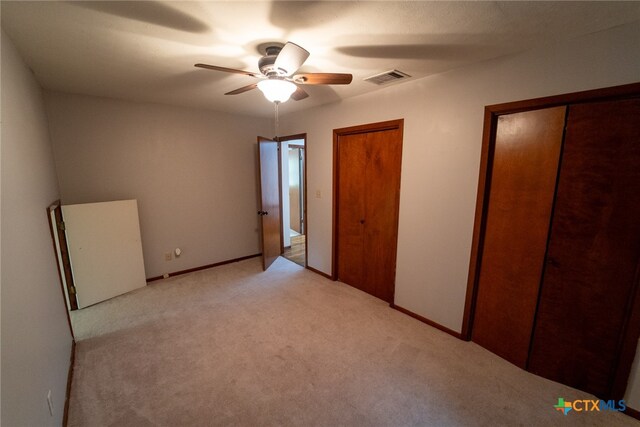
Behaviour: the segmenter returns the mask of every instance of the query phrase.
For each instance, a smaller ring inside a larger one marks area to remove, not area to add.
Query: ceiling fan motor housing
[[[266,55],[259,59],[258,64],[261,73],[268,77],[273,76],[286,76],[286,70],[276,69],[274,65],[276,59],[282,48],[279,46],[270,46],[266,48]]]

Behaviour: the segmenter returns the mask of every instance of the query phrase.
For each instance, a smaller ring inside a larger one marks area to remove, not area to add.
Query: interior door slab
[[[75,285],[78,307],[83,308],[144,286],[146,282],[136,199],[121,201],[68,205],[62,206],[71,266]]]
[[[261,137],[258,137],[258,149],[260,184],[260,193],[261,207],[258,213],[261,217],[262,231],[262,249],[263,269],[265,270],[280,256],[281,252],[280,188],[279,171],[279,157],[278,142]]]
[[[490,193],[486,219],[473,332],[473,341],[522,368],[526,367],[547,241],[562,142],[566,108],[562,106],[500,116],[498,120],[490,181]]]
[[[620,352],[638,279],[640,246],[640,99],[635,99],[572,105],[569,109],[563,155],[551,233],[529,365],[532,372],[605,398],[612,398],[613,385]]]

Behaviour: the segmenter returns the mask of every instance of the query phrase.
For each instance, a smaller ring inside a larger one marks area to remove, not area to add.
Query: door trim
[[[338,159],[339,138],[342,136],[391,130],[399,130],[401,140],[403,136],[404,119],[397,119],[388,121],[367,124],[335,129],[333,131],[333,179],[332,222],[332,254],[331,279],[335,281],[338,279],[338,237],[339,183],[339,171],[340,165]],[[396,229],[396,239],[395,243],[396,247],[395,261],[397,264],[397,245],[399,216],[400,188],[398,188],[395,204],[396,208],[395,215],[396,221],[395,225]],[[395,280],[394,282],[394,294],[395,292]],[[393,304],[393,297],[391,302]]]
[[[68,256],[66,262],[62,255],[58,250],[54,234],[58,231],[57,224],[52,223],[51,213],[59,209],[61,216],[61,201],[56,199],[46,210],[52,244],[56,260],[56,264],[61,292],[63,297],[63,301],[70,331],[75,344],[75,337],[71,320],[70,313],[71,309],[77,309],[77,301],[75,295],[68,292],[69,282],[73,287],[73,278]],[[66,290],[63,281],[63,274],[65,274],[65,278],[67,285]],[[67,306],[67,296],[68,296],[71,307]],[[65,268],[64,273],[60,268],[61,263]],[[66,238],[64,243],[66,246]],[[63,242],[59,241],[61,245]]]
[[[280,149],[281,147],[281,142],[300,139],[304,140],[304,150],[303,169],[304,167],[303,176],[304,174],[303,183],[303,204],[302,208],[303,212],[302,218],[303,217],[305,241],[305,268],[308,268],[308,251],[309,237],[308,230],[307,207],[307,166],[308,148],[307,133],[299,133],[301,134],[296,134],[284,136],[277,139]],[[280,181],[282,178],[282,154],[279,157],[279,171]],[[281,253],[284,253],[284,244],[283,235],[284,231],[281,226]],[[282,203],[280,207],[281,211],[281,222],[283,217]],[[280,185],[281,201],[282,199],[282,181]]]
[[[498,117],[503,115],[557,106],[638,97],[640,93],[640,82],[624,85],[506,103],[486,106],[484,113],[484,123],[473,234],[461,337],[467,341],[471,340],[477,295],[477,287],[482,261],[482,248],[485,235],[488,204],[491,185],[492,162]],[[627,316],[623,333],[624,337],[619,347],[618,364],[614,377],[612,396],[622,398],[625,392],[640,333],[640,266],[639,264],[635,284],[634,296],[629,306],[633,307]]]

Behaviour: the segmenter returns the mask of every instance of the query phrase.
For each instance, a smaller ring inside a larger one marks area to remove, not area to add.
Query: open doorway
[[[281,169],[282,219],[282,234],[283,256],[288,259],[304,267],[306,266],[307,253],[306,212],[306,135],[294,135],[280,138]]]

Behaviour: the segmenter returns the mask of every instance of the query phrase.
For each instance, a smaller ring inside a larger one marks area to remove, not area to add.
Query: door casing
[[[74,285],[66,240],[66,236],[63,229],[61,229],[59,223],[63,221],[61,205],[60,199],[50,205],[46,210],[52,241],[53,248],[56,259],[56,265],[58,270],[60,287],[62,292],[66,310],[65,310],[71,335],[75,339],[71,318],[69,312],[78,308],[75,294],[69,291]],[[58,240],[60,247],[56,242],[56,237],[54,233],[58,234]],[[67,298],[69,302],[67,306]]]

